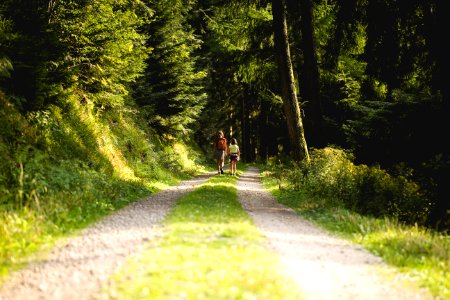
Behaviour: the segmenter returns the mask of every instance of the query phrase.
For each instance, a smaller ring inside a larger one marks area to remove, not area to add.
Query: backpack
[[[216,148],[219,150],[225,150],[226,148],[226,139],[224,138],[219,138],[216,143]]]

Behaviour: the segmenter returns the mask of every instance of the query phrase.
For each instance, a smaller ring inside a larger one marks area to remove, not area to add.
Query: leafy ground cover
[[[213,177],[198,189],[179,200],[164,222],[165,235],[153,243],[140,255],[132,259],[121,271],[114,275],[112,283],[102,296],[106,299],[275,299],[302,299],[295,284],[277,270],[278,258],[265,248],[265,239],[242,208],[237,199],[237,191],[234,186],[237,178],[226,175]]]

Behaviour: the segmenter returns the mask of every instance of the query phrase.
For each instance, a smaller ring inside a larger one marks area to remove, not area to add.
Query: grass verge
[[[85,93],[69,93],[42,111],[29,112],[25,115],[16,107],[16,103],[0,93],[0,284],[5,281],[11,272],[26,266],[31,261],[39,260],[58,239],[74,235],[81,229],[116,210],[153,193],[203,172],[206,159],[194,141],[187,136],[176,138],[170,135],[160,135],[148,126],[146,118],[132,102],[114,109],[94,109],[96,99],[87,99]],[[88,101],[91,105],[80,104]]]
[[[419,286],[427,288],[436,299],[450,299],[450,239],[448,235],[441,234],[416,226],[406,226],[389,218],[379,219],[360,215],[345,209],[324,206],[322,202],[309,197],[300,191],[280,190],[276,179],[263,172],[263,184],[276,198],[279,202],[296,210],[300,215],[331,232],[341,237],[363,246],[373,253],[381,257],[389,264],[395,267],[412,278]]]
[[[205,184],[179,200],[164,222],[165,235],[153,243],[140,255],[132,259],[120,272],[113,276],[111,285],[103,295],[103,299],[301,299],[299,292],[293,282],[277,270],[279,262],[277,257],[265,248],[265,239],[242,208],[237,199],[237,191],[235,187],[236,177],[225,175],[211,177]]]
[[[140,181],[129,181],[112,178],[93,171],[80,172],[76,171],[53,175],[61,182],[64,175],[70,183],[65,190],[55,188],[39,200],[44,204],[40,209],[25,207],[17,209],[3,209],[0,205],[0,284],[7,280],[11,272],[24,268],[29,262],[41,260],[54,245],[57,240],[75,235],[88,225],[133,202],[191,177],[187,175],[162,170],[158,179],[146,178]],[[199,172],[206,172],[209,170],[202,170]],[[56,171],[61,171],[61,167]]]

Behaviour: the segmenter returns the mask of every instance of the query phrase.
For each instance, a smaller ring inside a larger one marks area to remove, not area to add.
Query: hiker
[[[219,131],[216,139],[214,142],[214,150],[213,155],[216,160],[217,164],[218,174],[222,174],[224,173],[223,169],[225,156],[227,152],[227,141],[224,135],[223,131]]]
[[[236,169],[238,160],[239,162],[240,156],[240,152],[238,144],[236,138],[233,138],[232,137],[230,146],[228,148],[228,152],[230,159],[230,174],[233,176],[237,175],[236,174]]]

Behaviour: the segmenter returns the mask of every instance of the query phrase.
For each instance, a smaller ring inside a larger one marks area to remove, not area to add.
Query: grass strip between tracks
[[[179,200],[174,208],[166,217],[163,237],[151,243],[143,253],[131,259],[127,265],[114,275],[103,295],[104,299],[280,299],[301,299],[299,291],[295,284],[282,273],[277,256],[266,248],[266,240],[237,200],[236,178],[228,175],[220,175],[210,178],[208,182]]]

